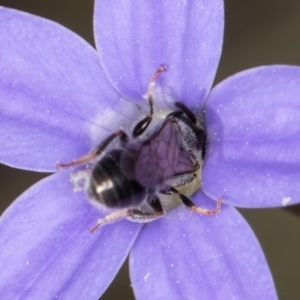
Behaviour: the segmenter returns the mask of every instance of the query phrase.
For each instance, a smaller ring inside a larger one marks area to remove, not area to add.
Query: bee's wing
[[[193,168],[193,163],[189,157],[188,153],[181,152],[181,141],[182,138],[178,123],[166,120],[158,131],[154,133],[151,137],[142,143],[138,153],[137,160],[135,166],[135,172],[137,180],[146,187],[154,188],[163,183],[167,180],[173,177],[178,173],[182,173]]]
[[[179,156],[178,162],[174,173],[175,176],[187,173],[195,172],[197,167],[197,161],[192,157],[190,153],[182,151],[180,151]]]

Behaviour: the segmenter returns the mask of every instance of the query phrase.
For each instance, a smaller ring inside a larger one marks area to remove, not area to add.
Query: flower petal
[[[207,195],[217,198],[224,198],[226,202],[243,207],[270,207],[286,205],[300,202],[300,186],[296,183],[300,181],[300,141],[299,137],[300,127],[300,103],[299,99],[300,91],[300,68],[289,66],[270,66],[251,69],[240,73],[229,78],[214,88],[207,103],[206,125],[208,132],[208,147],[203,174],[203,189]]]
[[[272,278],[260,246],[254,234],[246,222],[234,208],[223,205],[221,212],[215,216],[201,216],[197,214],[191,215],[187,208],[179,213],[170,213],[169,217],[163,218],[144,227],[134,245],[130,257],[130,271],[134,289],[137,299],[217,299],[273,299],[277,298]],[[198,193],[197,199],[206,205],[213,201]]]
[[[0,299],[53,299],[57,298],[68,299],[96,299],[103,293],[114,277],[127,256],[132,244],[140,229],[139,225],[126,221],[116,224],[105,226],[92,234],[89,231],[103,214],[88,202],[83,192],[74,193],[69,182],[69,172],[63,172],[49,177],[35,185],[13,203],[0,219],[0,267],[1,271],[0,278]]]
[[[175,2],[167,0],[153,1],[140,0],[136,1],[126,0],[119,1],[101,0],[96,0],[94,17],[95,25],[95,36],[97,48],[100,54],[101,62],[108,77],[114,86],[123,94],[135,100],[146,102],[142,98],[148,88],[150,80],[154,73],[162,64],[167,66],[167,72],[157,80],[163,82],[162,92],[166,103],[172,105],[175,100],[183,102],[196,109],[200,110],[201,102],[206,96],[212,84],[220,57],[223,35],[223,1],[219,0],[210,1],[198,0],[180,0]]]
[[[1,141],[0,154],[1,162],[16,167],[41,171],[54,171],[56,162],[67,162],[85,154],[112,130],[119,128],[121,121],[126,123],[127,110],[122,108],[118,95],[107,80],[102,70],[96,51],[81,38],[58,24],[29,14],[5,8],[0,8],[0,125],[0,137]],[[129,117],[131,107],[130,105],[127,109]],[[122,112],[117,116],[116,111]],[[110,117],[114,112],[114,118]]]

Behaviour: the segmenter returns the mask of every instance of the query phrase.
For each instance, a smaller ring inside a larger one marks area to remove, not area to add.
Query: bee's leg
[[[187,106],[180,102],[175,102],[175,106],[179,108],[182,112],[184,112],[189,119],[193,125],[196,125],[197,121],[197,117],[195,115]]]
[[[150,113],[134,127],[132,134],[132,137],[135,138],[142,134],[147,128],[151,122],[154,111],[154,90],[156,81],[159,74],[163,72],[167,69],[165,66],[161,66],[155,73],[152,78],[149,85],[147,94],[147,98],[149,105],[150,109]]]
[[[127,216],[126,219],[133,222],[143,223],[147,223],[157,219],[163,215],[165,213],[162,211],[160,212],[156,211],[155,213],[151,213],[145,212],[135,209],[131,209],[129,212],[128,218]]]
[[[97,146],[92,152],[88,154],[69,163],[61,164],[62,163],[57,164],[57,168],[66,167],[68,167],[80,164],[85,163],[93,159],[102,153],[103,151],[115,138],[120,137],[120,140],[126,143],[129,139],[126,133],[122,130],[118,130],[112,134]]]
[[[130,209],[129,211],[129,215],[127,219],[133,222],[137,222],[144,223],[150,222],[160,217],[164,214],[163,208],[161,204],[160,199],[155,195],[151,200],[149,204],[148,204],[151,208],[150,210],[145,208],[145,210],[141,209]]]
[[[121,210],[114,213],[108,214],[105,218],[98,220],[98,223],[91,229],[90,230],[91,233],[95,232],[98,228],[104,225],[116,222],[121,220],[126,219],[133,222],[144,223],[150,222],[162,216],[164,212],[162,211],[164,210],[158,211],[156,211],[153,213],[144,212],[140,210],[136,209],[124,209],[126,210]]]
[[[196,206],[189,198],[182,194],[174,188],[170,186],[169,186],[165,189],[160,191],[160,193],[168,195],[174,195],[174,194],[178,195],[184,205],[191,209],[191,210],[201,214],[208,215],[214,215],[221,211],[221,204],[223,200],[224,199],[218,199],[216,209],[212,210],[209,210],[209,209]]]
[[[183,115],[184,113],[187,117],[189,121],[190,126],[192,127],[196,135],[197,139],[196,145],[196,149],[205,151],[206,139],[206,134],[204,128],[198,128],[201,127],[197,123],[197,118],[195,114],[187,107],[182,103],[180,102],[175,102],[175,106],[179,108],[181,110],[179,111],[175,111],[170,113],[167,117],[167,118],[171,118],[173,117],[178,118],[183,120]],[[187,121],[185,118],[185,122]]]
[[[98,228],[104,225],[112,223],[118,221],[123,220],[123,219],[128,217],[129,215],[129,210],[127,209],[123,209],[125,210],[120,210],[115,212],[108,215],[102,219],[99,219],[96,225],[91,229],[90,230],[91,233],[95,232]]]

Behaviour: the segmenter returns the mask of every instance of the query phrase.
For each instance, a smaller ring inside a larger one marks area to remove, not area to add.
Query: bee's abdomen
[[[122,150],[113,150],[105,155],[97,164],[92,173],[90,185],[88,192],[92,198],[109,207],[116,208],[120,208],[139,205],[142,202],[146,195],[146,189],[136,181],[128,179],[121,171],[119,164]]]

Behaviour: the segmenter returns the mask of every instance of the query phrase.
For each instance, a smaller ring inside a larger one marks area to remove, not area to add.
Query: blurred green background
[[[226,0],[225,5],[225,37],[223,54],[216,81],[218,82],[230,75],[242,70],[259,65],[274,64],[289,64],[300,65],[300,0],[253,0],[249,1],[237,0]],[[289,300],[296,300],[300,299],[300,212],[300,206],[287,209],[240,210],[251,225],[262,245],[274,277],[280,299]],[[93,15],[93,0],[0,0],[0,5],[11,7],[36,14],[54,20],[76,32],[93,45],[92,19]],[[0,211],[4,210],[11,202],[27,188],[46,175],[17,170],[0,165]],[[113,284],[101,299],[134,299],[129,282],[127,264],[123,268]]]

